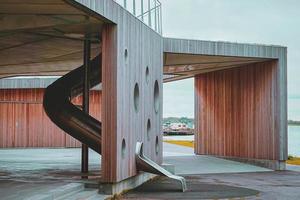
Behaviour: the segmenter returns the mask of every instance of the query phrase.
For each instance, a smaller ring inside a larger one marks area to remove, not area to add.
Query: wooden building
[[[91,41],[91,58],[101,54],[102,84],[101,98],[96,95],[93,110],[101,121],[101,158],[102,182],[117,184],[118,188],[125,189],[125,182],[138,185],[150,178],[136,169],[135,150],[137,142],[143,142],[145,155],[158,164],[162,164],[162,98],[163,82],[174,81],[186,78],[195,77],[195,125],[196,131],[195,144],[195,153],[242,160],[262,164],[274,169],[284,169],[287,156],[287,48],[279,46],[191,40],[164,38],[161,34],[161,11],[159,1],[138,0],[128,1],[98,0],[40,0],[38,4],[33,0],[22,1],[18,0],[12,2],[0,1],[1,24],[0,29],[0,78],[23,75],[63,75],[83,64],[83,45],[85,40]],[[42,116],[43,111],[39,105],[43,90],[35,89],[24,94],[13,95],[15,99],[2,100],[5,96],[6,90],[1,91],[1,106],[5,105],[5,109],[1,107],[1,126],[18,136],[9,140],[5,145],[27,144],[43,144],[43,141],[33,141],[35,129],[40,128],[41,119],[32,119],[31,113],[41,113],[35,115]],[[27,137],[14,132],[28,124]],[[32,101],[37,104],[20,105],[20,101]],[[25,120],[19,123],[17,118],[22,115]],[[62,145],[69,146],[67,136]],[[63,134],[57,133],[58,137],[64,138]],[[20,90],[15,93],[21,93],[26,90]],[[155,2],[153,7],[149,2]],[[50,137],[47,132],[46,137]]]
[[[40,147],[44,148],[63,147],[80,147],[81,143],[64,132],[59,128],[49,119],[44,110],[42,105],[45,88],[51,83],[57,79],[55,78],[19,78],[15,79],[0,79],[0,148],[35,148]],[[98,87],[90,92],[90,112],[92,116],[99,120],[101,119],[101,96],[101,92]],[[82,100],[80,96],[73,101],[74,105],[82,106]]]
[[[165,74],[170,74],[164,81],[173,81],[191,77],[195,77],[195,154],[212,155],[235,160],[248,162],[273,169],[285,169],[285,161],[287,157],[287,59],[287,49],[281,46],[244,44],[236,43],[203,41],[187,40],[164,38],[164,54],[165,58],[164,69]]]

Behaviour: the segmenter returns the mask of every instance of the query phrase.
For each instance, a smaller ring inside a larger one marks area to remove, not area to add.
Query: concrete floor
[[[81,148],[73,149],[4,149],[0,150],[0,199],[10,200],[29,199],[27,200],[38,199],[42,199],[55,196],[63,195],[65,190],[70,193],[73,193],[81,191],[86,193],[83,188],[84,184],[87,180],[82,180],[80,170]],[[101,160],[97,153],[90,151],[90,169],[89,178],[91,181],[95,181],[99,180],[101,175],[100,168],[100,164]]]
[[[256,200],[300,200],[300,173],[291,171],[283,171],[281,172],[259,172],[237,173],[212,174],[202,175],[185,176],[187,181],[188,191],[184,193],[180,192],[180,186],[176,182],[162,177],[151,182],[146,183],[139,187],[122,196],[122,199],[137,199],[141,200],[146,199],[233,199]]]
[[[72,184],[81,184],[87,182],[81,179],[80,168],[81,149],[14,149],[0,150],[0,199],[32,199],[32,195],[37,195],[51,192],[56,193],[59,188],[68,187],[72,185],[72,188],[78,189],[78,186]],[[176,174],[182,174],[186,176],[192,174],[206,174],[202,176],[187,176],[190,177],[198,177],[202,181],[202,177],[209,177],[208,174],[215,178],[209,180],[214,180],[218,177],[218,184],[226,182],[227,186],[234,186],[238,184],[233,181],[247,180],[238,178],[244,174],[235,174],[242,172],[251,179],[251,172],[258,172],[262,173],[263,177],[272,177],[272,173],[276,178],[278,174],[269,170],[251,165],[216,158],[208,156],[194,156],[192,148],[185,147],[164,143],[164,162],[175,165]],[[97,153],[90,151],[90,169],[89,178],[93,181],[98,181],[101,175],[100,167],[101,159]],[[277,181],[275,185],[271,186],[275,191],[274,187],[286,187],[294,192],[295,186],[299,191],[300,184],[294,180],[296,176],[300,180],[299,172],[295,172],[291,188],[287,187],[288,182],[289,176],[283,177],[285,182],[281,183]],[[235,177],[229,183],[225,181],[230,177]],[[238,183],[248,188],[247,181],[244,184]],[[238,193],[234,188],[228,188],[229,192],[232,189]],[[216,184],[216,182],[209,182],[206,184]],[[84,191],[93,194],[94,191]],[[214,174],[219,172],[219,176]],[[265,184],[272,184],[272,178],[270,183]],[[203,180],[205,184],[206,178]],[[241,190],[247,192],[249,190]]]
[[[164,150],[163,154],[164,158],[164,162],[167,164],[171,164],[175,166],[175,173],[180,175],[197,174],[225,173],[230,173],[253,172],[262,172],[273,171],[268,169],[238,162],[217,158],[210,156],[203,156],[205,155],[198,156],[193,154],[193,148],[185,147],[171,144],[167,143],[164,143]]]

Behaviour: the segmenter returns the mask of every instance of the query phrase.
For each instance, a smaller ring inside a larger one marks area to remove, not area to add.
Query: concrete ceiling
[[[238,57],[224,56],[197,55],[191,54],[165,53],[164,53],[164,69],[163,67],[164,75],[164,82],[169,82],[189,78],[193,77],[198,74],[211,72],[213,71],[229,69],[234,67],[238,67],[252,63],[263,62],[271,59],[259,58]]]
[[[83,40],[87,34],[92,42],[92,57],[96,56],[101,50],[101,33],[102,25],[108,21],[92,13],[87,13],[86,10],[80,9],[63,0],[0,0],[0,78],[21,75],[62,75],[73,69],[77,68],[82,64],[83,50]]]
[[[107,20],[94,13],[76,5],[70,0],[0,0],[0,78],[24,75],[63,75],[72,70],[82,65],[83,55],[83,40],[85,35],[88,34],[92,42],[92,58],[101,52],[101,30],[104,23],[109,23]],[[164,81],[167,82],[192,77],[198,74],[218,70],[222,70],[257,62],[261,62],[268,59],[256,58],[200,55],[169,53],[165,52],[164,55]]]

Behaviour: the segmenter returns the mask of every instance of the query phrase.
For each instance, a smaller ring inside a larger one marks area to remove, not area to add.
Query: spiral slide
[[[47,114],[52,121],[63,130],[101,155],[101,122],[92,117],[81,110],[71,103],[71,99],[83,93],[84,79],[83,73],[84,74],[85,67],[84,65],[67,74],[62,77],[46,88],[44,96],[43,106]],[[182,187],[183,192],[187,190],[186,182],[184,178],[173,174],[169,172],[148,158],[143,153],[143,144],[138,141],[136,148],[136,158],[137,170],[169,177],[170,178],[179,181]],[[90,88],[94,87],[101,82],[101,55],[99,55],[93,59],[90,64],[91,68],[89,80]]]
[[[63,76],[53,83],[47,87],[44,96],[43,105],[45,111],[51,120],[59,127],[67,133],[81,142],[85,144],[92,149],[101,155],[101,122],[100,122],[91,116],[87,114],[77,107],[71,103],[71,99],[83,93],[84,83],[84,73],[85,67],[83,64],[82,66],[74,70]],[[90,88],[92,88],[100,83],[101,83],[101,54],[90,61],[90,73],[89,82]]]

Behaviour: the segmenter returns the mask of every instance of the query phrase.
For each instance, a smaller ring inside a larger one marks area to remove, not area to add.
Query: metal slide
[[[175,175],[171,173],[148,158],[143,154],[143,143],[139,142],[137,142],[136,147],[135,157],[136,161],[136,166],[138,170],[151,173],[156,174],[163,176],[166,176],[172,179],[179,181],[182,187],[182,191],[185,192],[187,189],[186,181],[183,177]]]
[[[56,81],[47,87],[44,96],[43,105],[45,111],[51,120],[59,127],[67,133],[81,142],[85,144],[95,151],[101,154],[101,122],[92,117],[81,110],[71,103],[71,99],[83,93],[84,79],[83,73],[84,74],[85,67],[84,65],[74,70],[60,78]],[[89,80],[91,88],[97,85],[101,82],[101,54],[90,61],[90,75]]]
[[[71,103],[71,99],[83,93],[84,79],[83,73],[84,74],[85,67],[83,64],[82,66],[65,75],[47,87],[44,96],[43,104],[45,112],[54,123],[68,134],[85,144],[95,151],[101,154],[101,122],[92,117],[81,110]],[[137,169],[142,171],[169,177],[178,181],[180,181],[183,192],[187,190],[186,182],[184,178],[173,174],[163,168],[143,155],[143,144],[138,142],[136,148],[136,159]],[[101,55],[99,55],[90,61],[91,71],[89,79],[91,88],[95,86],[101,82]]]

